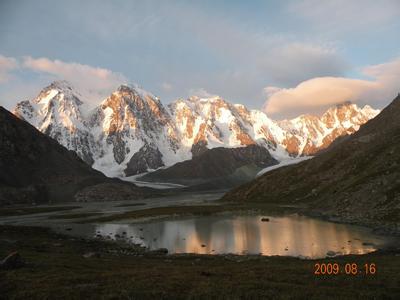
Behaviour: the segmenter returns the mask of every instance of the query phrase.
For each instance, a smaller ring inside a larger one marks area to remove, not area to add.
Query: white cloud
[[[74,86],[91,102],[98,102],[101,98],[106,96],[121,84],[127,82],[127,79],[121,74],[113,72],[107,69],[71,62],[65,62],[58,60],[51,60],[47,58],[40,58],[24,57],[21,65],[25,68],[32,70],[36,72],[50,75],[54,79],[59,79],[66,80]]]
[[[3,83],[8,81],[11,77],[10,72],[15,69],[18,68],[18,64],[17,60],[11,57],[7,57],[0,55],[0,83]]]
[[[171,84],[167,82],[163,82],[161,85],[161,87],[164,91],[169,92],[173,89],[173,88],[172,84]]]
[[[278,87],[270,86],[263,88],[263,94],[265,94],[267,98],[268,98],[282,90],[282,88]]]
[[[362,70],[363,74],[371,77],[371,80],[364,80],[339,77],[319,77],[304,81],[295,87],[283,89],[269,86],[264,89],[268,98],[263,108],[268,114],[281,117],[289,117],[297,115],[301,113],[317,112],[321,112],[329,106],[343,102],[348,100],[356,103],[363,104],[367,103],[377,107],[381,107],[387,104],[396,94],[399,88],[398,84],[400,81],[400,58],[387,63],[367,67]]]

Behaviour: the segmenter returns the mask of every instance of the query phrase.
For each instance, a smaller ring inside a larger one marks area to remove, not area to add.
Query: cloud
[[[361,104],[370,104],[376,107],[381,107],[387,104],[396,94],[399,88],[398,84],[400,81],[400,57],[390,62],[366,67],[361,72],[366,76],[370,76],[370,80],[355,79],[340,77],[319,77],[304,81],[293,88],[280,88],[269,86],[263,89],[268,98],[263,108],[267,114],[279,117],[292,117],[301,113],[320,112],[324,110],[329,106],[347,101],[350,101]]]
[[[171,84],[167,82],[163,82],[161,85],[161,87],[164,91],[169,92],[173,89],[173,88],[172,84]]]
[[[219,60],[226,62],[228,66],[234,68],[233,72],[245,73],[248,78],[253,82],[261,77],[275,84],[282,85],[292,85],[316,76],[341,76],[349,69],[349,65],[342,56],[341,52],[334,46],[326,43],[303,41],[297,37],[285,35],[278,35],[267,32],[251,30],[245,27],[239,27],[235,24],[224,20],[215,19],[209,16],[197,15],[192,12],[178,19],[187,24],[183,28],[188,28],[190,32],[195,32],[202,46],[207,47],[209,51],[217,56]]]
[[[333,76],[342,75],[348,68],[348,64],[341,57],[334,47],[305,43],[292,42],[287,44],[277,45],[264,56],[262,63],[265,71],[269,72],[272,81],[282,84],[289,85],[297,84],[302,81],[313,77],[324,76]]]
[[[18,68],[18,64],[17,60],[11,57],[8,57],[0,55],[0,83],[3,83],[8,81],[11,77],[10,72]]]
[[[107,69],[71,62],[64,62],[60,60],[51,60],[47,58],[33,58],[29,56],[23,58],[21,66],[39,73],[50,75],[52,79],[59,79],[66,80],[74,86],[90,101],[94,101],[98,102],[101,98],[106,96],[118,86],[123,83],[127,83],[127,79],[121,74],[113,72]]]

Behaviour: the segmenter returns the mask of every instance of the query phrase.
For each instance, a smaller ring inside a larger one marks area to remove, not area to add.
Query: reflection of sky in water
[[[300,256],[315,258],[324,257],[328,251],[340,252],[344,254],[362,254],[370,252],[385,244],[385,240],[363,228],[342,224],[332,223],[300,216],[271,217],[269,222],[261,222],[261,216],[208,216],[187,219],[169,220],[159,220],[143,224],[104,224],[96,227],[96,233],[113,238],[117,235],[124,237],[134,243],[140,243],[152,249],[167,248],[170,253],[196,253],[203,254],[232,253],[239,254],[248,253],[252,254]],[[368,243],[363,245],[363,241]]]

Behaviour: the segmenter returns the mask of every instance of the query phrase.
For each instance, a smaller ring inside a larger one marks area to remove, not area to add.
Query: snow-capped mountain
[[[336,139],[341,136],[351,134],[358,130],[360,126],[376,116],[380,110],[375,110],[367,105],[361,108],[354,104],[347,102],[330,108],[320,117],[309,115],[303,115],[291,120],[280,121],[278,125],[287,132],[287,137],[282,142],[288,152],[292,155],[311,155],[327,147]]]
[[[361,109],[356,105],[348,102],[331,108],[324,113],[321,117],[309,115],[303,115],[291,120],[286,120],[277,122],[272,120],[263,112],[256,110],[248,110],[245,106],[238,104],[232,104],[218,97],[203,99],[196,97],[192,97],[187,100],[179,100],[169,105],[171,115],[181,136],[183,145],[187,147],[193,147],[192,150],[199,151],[203,148],[228,147],[238,147],[253,144],[264,145],[277,159],[289,156],[311,155],[327,147],[339,136],[350,134],[358,130],[360,126],[377,115],[379,111],[367,106]]]
[[[80,94],[74,90],[66,81],[57,81],[42,90],[37,97],[30,101],[23,101],[17,104],[14,114],[30,123],[43,133],[55,139],[62,145],[69,149],[74,151],[86,162],[90,165],[94,163],[94,153],[98,147],[88,126],[87,121],[82,112],[82,107],[83,103],[80,99]]]
[[[169,105],[170,112],[177,129],[181,137],[182,144],[191,149],[193,156],[207,148],[224,147],[232,148],[254,144],[259,144],[264,146],[276,153],[280,151],[283,155],[286,151],[276,142],[276,138],[281,139],[284,134],[283,130],[263,113],[256,110],[249,111],[245,106],[238,104],[232,104],[219,97],[205,98],[192,97],[186,100],[180,99]]]
[[[122,85],[92,111],[84,113],[82,108],[84,102],[79,94],[65,81],[53,83],[41,91],[35,99],[18,103],[14,111],[16,115],[29,122],[44,133],[52,137],[67,148],[74,151],[86,162],[109,176],[128,176],[138,174],[189,159],[211,148],[222,147],[232,148],[256,144],[266,147],[275,159],[281,160],[304,155],[311,155],[326,147],[339,136],[357,131],[359,127],[370,119],[380,112],[367,106],[361,109],[354,104],[346,103],[333,107],[320,117],[303,115],[291,120],[275,121],[267,117],[266,113],[256,110],[249,110],[243,105],[230,103],[219,97],[206,98],[192,97],[186,100],[180,99],[170,104],[166,109],[156,96],[134,85]]]
[[[117,173],[123,171],[128,176],[145,172],[149,169],[155,169],[167,165],[171,165],[179,161],[191,158],[181,151],[179,139],[174,125],[169,114],[165,109],[158,98],[136,86],[122,85],[106,99],[91,113],[89,125],[97,141],[100,141],[102,151],[92,167],[101,170],[112,168]]]

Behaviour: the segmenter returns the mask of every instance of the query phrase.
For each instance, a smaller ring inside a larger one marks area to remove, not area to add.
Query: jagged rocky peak
[[[80,114],[79,110],[76,108],[82,104],[82,102],[79,98],[80,95],[76,92],[73,89],[69,83],[65,81],[54,81],[48,86],[41,90],[39,94],[33,99],[29,101],[23,101],[19,102],[14,110],[14,114],[21,118],[26,120],[30,122],[35,120],[32,118],[36,117],[40,109],[41,115],[50,113],[55,106],[62,105],[65,110],[71,110],[71,113]]]
[[[349,101],[345,102],[337,105],[330,108],[322,115],[321,119],[324,124],[329,128],[333,128],[339,124],[346,126],[345,122],[347,122],[348,128],[352,125],[361,125],[370,119],[376,116],[380,112],[373,109],[367,105],[361,108]]]
[[[84,103],[80,100],[81,95],[73,89],[69,83],[65,81],[54,81],[48,86],[41,90],[37,97],[36,97],[30,101],[23,101],[17,104],[14,113],[21,118],[31,122],[37,121],[39,125],[40,122],[50,118],[56,118],[56,115],[62,115],[61,121],[66,121],[70,127],[74,125],[72,119],[82,120],[82,113],[79,107]]]
[[[182,137],[182,143],[191,148],[193,156],[207,149],[218,147],[235,147],[254,144],[256,143],[248,131],[247,127],[251,126],[250,119],[250,112],[242,106],[232,104],[218,96],[207,98],[202,98],[193,96],[185,100],[180,99],[168,106],[170,111],[179,132]]]
[[[132,175],[143,172],[149,169],[154,169],[168,164],[172,164],[183,159],[178,152],[180,145],[176,129],[170,115],[156,96],[135,85],[122,85],[102,102],[93,112],[90,123],[97,133],[97,140],[101,141],[103,152],[93,167],[100,169],[113,169],[113,174],[126,175]],[[113,162],[114,166],[110,166]]]
[[[63,94],[65,99],[72,100],[76,102],[77,104],[82,105],[82,101],[78,98],[82,96],[76,91],[74,89],[70,83],[64,80],[61,81],[55,81],[53,82],[42,90],[34,101],[34,102],[38,103],[42,103],[47,101],[45,100],[50,100],[54,98],[59,94]]]
[[[206,98],[193,96],[187,99],[179,99],[165,107],[156,96],[134,84],[124,84],[120,86],[104,100],[90,114],[83,113],[84,102],[81,96],[67,81],[56,81],[43,89],[35,99],[18,103],[13,113],[29,122],[42,132],[50,136],[67,148],[74,151],[85,161],[109,176],[120,176],[135,174],[165,166],[170,166],[176,163],[200,155],[209,149],[218,147],[233,148],[251,145],[259,145],[266,148],[278,160],[301,155],[312,155],[326,147],[339,136],[352,133],[379,112],[367,106],[362,109],[351,103],[346,103],[333,107],[321,116],[304,115],[294,119],[278,122],[268,118],[266,114],[257,110],[250,110],[240,104],[233,104],[218,96]]]
[[[380,110],[375,110],[368,106],[361,108],[348,101],[343,103],[333,106],[320,116],[310,115],[302,115],[291,120],[285,120],[278,123],[289,133],[285,142],[285,146],[290,154],[294,156],[301,155],[312,155],[326,148],[336,139],[342,136],[351,134],[358,130],[360,126],[376,116]]]
[[[23,101],[17,104],[14,114],[34,125],[37,129],[58,141],[62,145],[75,152],[86,162],[90,164],[94,163],[93,154],[93,149],[95,146],[95,142],[91,133],[87,127],[87,123],[84,115],[82,111],[83,102],[80,98],[80,94],[66,81],[55,81],[41,91],[36,98],[29,101]]]
[[[157,124],[164,125],[170,121],[169,115],[157,97],[136,85],[122,85],[106,99],[101,103],[101,109],[109,116],[112,112],[113,118],[117,118],[119,121],[128,118],[128,122],[131,127],[135,128],[140,125],[137,121],[138,118],[143,119],[141,123],[143,127],[152,127],[147,120],[156,121]],[[152,128],[143,128],[146,130]]]

